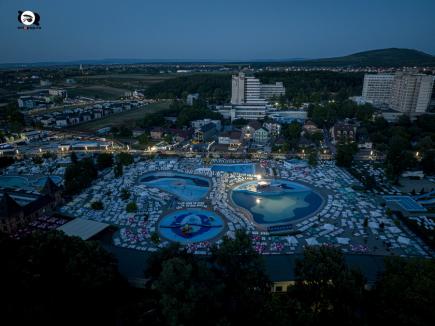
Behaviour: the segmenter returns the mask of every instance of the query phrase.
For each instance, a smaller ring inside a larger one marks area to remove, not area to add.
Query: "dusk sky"
[[[64,61],[86,59],[121,58],[201,60],[238,60],[329,57],[350,54],[355,52],[388,47],[413,48],[435,55],[435,0],[276,0],[183,0],[70,0],[0,0],[0,63],[16,62]],[[17,20],[17,10],[30,10],[38,12],[41,17],[41,30],[26,31],[17,29],[20,24]]]

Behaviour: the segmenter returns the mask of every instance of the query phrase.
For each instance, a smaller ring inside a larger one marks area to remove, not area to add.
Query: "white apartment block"
[[[394,74],[365,74],[364,79],[363,89],[362,96],[363,100],[367,102],[373,103],[374,105],[385,104],[389,103],[394,78]]]
[[[369,102],[376,106],[377,105],[387,104],[391,109],[407,114],[421,114],[426,112],[430,103],[434,84],[434,77],[429,75],[407,72],[398,72],[395,74],[365,74],[362,97],[364,101]]]
[[[282,82],[277,82],[274,84],[261,84],[260,89],[260,97],[266,99],[271,99],[275,97],[279,97],[285,94],[285,88]]]
[[[267,99],[280,96],[285,94],[285,88],[282,82],[277,82],[274,84],[262,84],[259,79],[252,76],[247,76],[243,73],[239,73],[239,75],[232,75],[232,91],[231,104],[235,105],[246,104],[255,104],[262,105],[267,104]]]
[[[426,112],[430,103],[434,84],[434,77],[429,75],[408,73],[404,72],[398,72],[395,76],[392,87],[391,96],[389,104],[392,109],[407,114],[415,113],[420,114]]]

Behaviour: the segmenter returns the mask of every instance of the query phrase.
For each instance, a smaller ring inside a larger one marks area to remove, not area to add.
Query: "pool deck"
[[[306,167],[288,170],[281,162],[269,160],[262,170],[262,178],[273,178],[272,169],[277,172],[277,178],[299,183],[307,186],[320,194],[325,199],[322,207],[311,215],[293,222],[293,231],[282,235],[271,234],[255,224],[246,213],[231,203],[230,191],[236,185],[256,179],[256,175],[240,173],[229,173],[204,169],[205,165],[202,159],[175,159],[138,161],[126,168],[121,178],[116,178],[110,173],[97,180],[94,184],[64,206],[60,211],[79,217],[108,223],[120,227],[113,239],[115,246],[142,251],[155,251],[169,244],[168,240],[163,238],[160,244],[156,245],[150,241],[151,235],[158,230],[158,223],[161,217],[175,210],[197,208],[211,210],[224,218],[226,226],[222,235],[232,237],[237,229],[244,229],[251,237],[255,250],[264,255],[301,253],[306,245],[329,245],[340,248],[344,253],[355,254],[414,256],[430,257],[434,254],[413,234],[409,233],[407,229],[396,225],[392,219],[387,216],[385,208],[380,205],[379,196],[358,191],[351,187],[359,182],[345,171],[337,167],[332,162],[322,162],[315,168]],[[209,178],[210,182],[210,189],[205,198],[200,201],[184,202],[165,192],[137,181],[148,173],[156,173],[167,171]],[[219,236],[211,240],[189,245],[187,250],[199,254],[207,254],[209,247],[214,244],[219,245],[223,239]],[[130,200],[135,200],[139,210],[135,213],[124,212],[126,203],[119,198],[121,188],[128,188],[132,195]],[[105,210],[95,211],[89,207],[94,200],[102,200]],[[211,164],[233,163],[238,161],[218,159]]]

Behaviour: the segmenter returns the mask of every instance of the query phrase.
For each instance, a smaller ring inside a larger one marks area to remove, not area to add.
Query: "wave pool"
[[[255,222],[259,224],[270,225],[275,224],[286,223],[306,217],[316,212],[322,206],[323,200],[319,194],[308,187],[297,183],[284,180],[264,180],[262,181],[253,181],[244,183],[236,187],[232,190],[231,197],[234,203],[250,212]]]

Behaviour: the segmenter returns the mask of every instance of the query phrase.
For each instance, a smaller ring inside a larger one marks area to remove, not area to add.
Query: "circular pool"
[[[206,196],[209,190],[210,184],[207,178],[199,176],[180,173],[166,172],[154,172],[146,175],[140,180],[146,184],[146,185],[157,188],[170,193],[176,196],[183,201],[200,201]]]
[[[196,242],[207,241],[213,239],[221,233],[224,227],[223,219],[218,215],[211,211],[200,209],[187,209],[175,211],[163,217],[159,223],[159,232],[161,236],[169,240],[185,244]]]
[[[301,184],[284,180],[263,180],[261,181],[253,181],[244,183],[234,188],[231,193],[231,198],[234,204],[245,209],[251,214],[254,221],[259,224],[268,225],[286,223],[307,217],[319,210],[323,203],[323,199],[319,194],[308,187]]]

